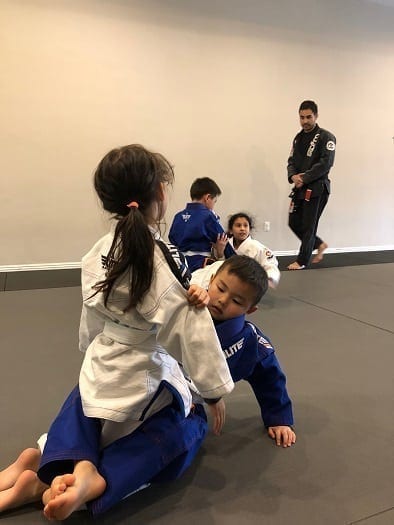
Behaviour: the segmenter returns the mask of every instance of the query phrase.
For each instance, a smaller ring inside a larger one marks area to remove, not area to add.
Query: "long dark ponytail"
[[[140,145],[134,144],[112,150],[103,158],[96,170],[94,177],[94,186],[105,210],[113,214],[117,221],[113,242],[107,256],[107,271],[106,278],[95,286],[96,293],[100,292],[104,293],[104,304],[107,305],[109,297],[116,281],[128,272],[130,280],[129,293],[129,301],[125,311],[135,307],[150,287],[153,275],[154,238],[148,224],[153,220],[149,215],[156,204],[159,216],[161,215],[159,194],[160,190],[160,183],[172,183],[174,178],[173,170],[170,164],[161,154],[151,152]]]

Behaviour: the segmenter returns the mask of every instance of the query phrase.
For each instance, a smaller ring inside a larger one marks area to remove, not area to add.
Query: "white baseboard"
[[[8,272],[31,271],[54,270],[81,269],[81,262],[62,262],[60,263],[53,263],[31,264],[24,264],[16,265],[0,266],[0,272]]]
[[[328,248],[325,252],[325,254],[334,253],[346,253],[378,251],[385,251],[394,250],[394,245],[385,245],[383,246],[370,246],[352,247],[332,248]],[[284,256],[297,255],[299,250],[291,250],[289,251],[274,251],[276,256]]]
[[[10,272],[29,271],[56,270],[77,269],[81,269],[81,262],[61,262],[57,263],[27,264],[0,266],[0,273]],[[382,251],[394,250],[394,245],[386,245],[382,246],[370,246],[352,247],[328,248],[324,253],[342,253],[359,252]],[[274,251],[276,256],[288,256],[297,254],[299,250],[292,250],[288,251]]]

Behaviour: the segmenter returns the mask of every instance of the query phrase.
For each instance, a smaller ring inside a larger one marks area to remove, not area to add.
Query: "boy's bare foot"
[[[300,265],[299,263],[295,261],[289,265],[288,265],[287,269],[290,270],[301,270],[305,268],[305,266],[304,265]]]
[[[60,475],[54,478],[52,482],[50,487],[43,493],[42,501],[45,506],[49,501],[62,494],[66,491],[67,487],[72,486],[75,482],[75,474],[63,474],[65,475]]]
[[[40,501],[42,495],[47,486],[38,479],[36,472],[30,470],[26,470],[21,473],[12,487],[0,492],[0,512],[33,502]]]
[[[324,242],[323,242],[319,245],[318,249],[317,254],[313,257],[311,262],[314,264],[321,262],[323,259],[323,255],[324,251],[328,248],[328,244]]]
[[[14,463],[13,463],[5,469],[0,472],[0,492],[10,488],[14,486],[15,483],[21,474],[26,470],[31,470],[36,472],[38,468],[41,456],[39,449],[33,448],[27,448],[21,453]]]
[[[106,483],[104,479],[98,472],[95,466],[90,461],[81,461],[76,464],[72,475],[68,474],[56,477],[53,481],[50,489],[46,490],[43,496],[44,508],[44,514],[48,520],[64,520],[85,503],[100,496],[104,491],[106,487]]]

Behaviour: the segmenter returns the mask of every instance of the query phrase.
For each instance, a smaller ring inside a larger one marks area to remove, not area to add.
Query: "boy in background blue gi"
[[[195,179],[190,189],[191,202],[187,204],[185,209],[175,214],[169,233],[169,239],[186,257],[190,271],[201,268],[215,260],[227,258],[236,253],[228,242],[227,236],[219,221],[219,217],[213,210],[221,191],[218,185],[209,177]]]

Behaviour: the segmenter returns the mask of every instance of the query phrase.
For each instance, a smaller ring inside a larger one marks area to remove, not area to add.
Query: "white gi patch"
[[[182,219],[185,221],[183,222],[187,222],[190,219],[191,215],[186,213],[187,214],[182,214]]]
[[[309,147],[306,155],[308,156],[306,157],[311,157],[315,148],[320,135],[320,133],[317,133],[312,140]]]
[[[336,147],[335,143],[332,141],[328,141],[326,145],[327,150],[332,151],[334,151]]]
[[[266,347],[266,348],[273,349],[273,348],[269,341],[267,340],[263,337],[261,335],[257,334],[257,339],[259,343]]]
[[[241,338],[241,339],[232,345],[227,349],[225,349],[223,350],[226,357],[227,358],[231,357],[233,355],[243,348],[244,338]]]

